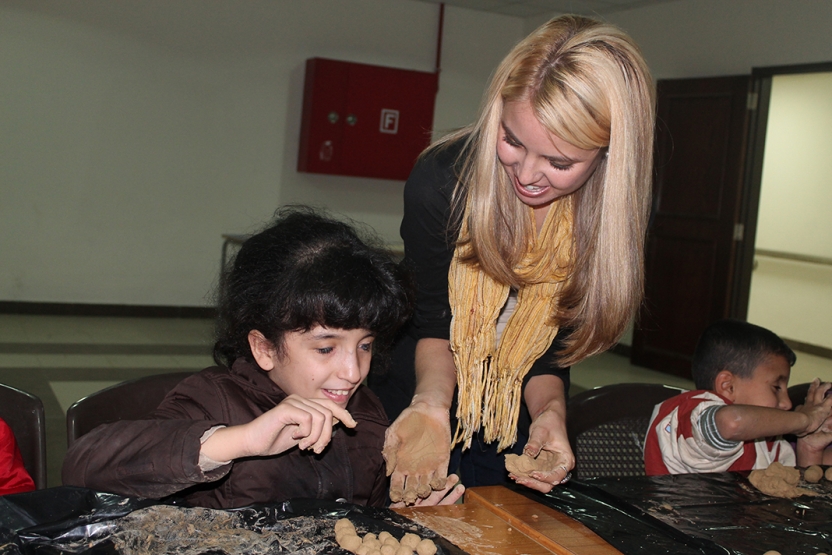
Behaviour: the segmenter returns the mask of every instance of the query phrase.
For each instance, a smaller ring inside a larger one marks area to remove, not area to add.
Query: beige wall
[[[832,3],[827,0],[676,0],[607,15],[604,19],[621,27],[633,37],[642,49],[655,77],[659,79],[740,74],[750,74],[751,68],[758,67],[832,61],[832,42],[829,38],[832,25]],[[548,16],[526,19],[526,31],[530,30],[546,20]]]
[[[430,71],[435,65],[439,6],[411,0],[284,0],[146,0],[65,2],[61,0],[8,0],[0,4],[0,148],[0,300],[194,306],[207,305],[220,262],[221,233],[246,233],[265,221],[281,203],[300,202],[318,204],[371,225],[386,241],[398,241],[403,182],[303,174],[295,172],[305,58],[316,56]],[[439,130],[460,126],[472,119],[491,70],[523,33],[521,19],[450,7],[446,9],[443,65],[434,124]]]
[[[295,171],[304,60],[314,55],[430,71],[434,65],[438,6],[411,0],[246,0],[145,0],[65,2],[61,0],[5,0],[0,6],[0,143],[3,154],[0,176],[0,300],[197,306],[207,304],[219,264],[220,234],[252,231],[281,203],[310,201],[370,224],[388,241],[398,241],[402,182],[300,174]],[[657,78],[749,73],[752,67],[832,60],[832,2],[808,0],[744,0],[680,0],[607,16],[637,38]],[[443,64],[435,120],[437,130],[454,128],[471,121],[490,73],[511,45],[549,16],[525,20],[446,6]]]
[[[756,248],[832,259],[832,151],[830,133],[832,126],[832,73],[774,76],[765,148]],[[775,330],[783,336],[832,349],[832,266],[785,260],[758,255],[752,278],[748,320]]]

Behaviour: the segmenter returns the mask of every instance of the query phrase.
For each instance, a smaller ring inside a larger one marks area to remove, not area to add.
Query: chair
[[[67,442],[69,447],[81,436],[89,432],[100,424],[109,423],[121,420],[131,420],[140,419],[156,409],[167,393],[183,379],[193,373],[189,372],[179,372],[148,376],[123,382],[101,390],[77,401],[67,409]]]
[[[579,479],[607,476],[644,476],[643,446],[646,433],[655,405],[686,390],[661,384],[625,383],[598,387],[578,394],[570,399],[567,408],[567,434],[576,458],[575,477]]]
[[[26,392],[4,384],[0,384],[0,415],[7,423],[14,433],[24,464],[25,468],[32,478],[37,489],[43,489],[47,488],[45,414],[43,403],[38,397]]]
[[[805,400],[810,384],[811,383],[801,383],[788,387],[788,395],[791,401],[793,408],[804,404]]]

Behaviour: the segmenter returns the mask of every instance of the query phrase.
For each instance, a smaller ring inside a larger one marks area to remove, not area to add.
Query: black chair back
[[[598,387],[578,394],[570,399],[567,408],[567,433],[576,458],[576,466],[573,472],[576,478],[583,479],[594,477],[644,476],[643,446],[647,430],[655,405],[686,390],[660,384],[626,383]]]
[[[792,404],[793,409],[798,406],[804,404],[805,400],[810,384],[811,383],[802,383],[790,386],[787,391]]]
[[[44,407],[42,401],[36,396],[8,385],[0,384],[0,416],[9,426],[13,432],[22,456],[25,468],[32,478],[37,489],[43,489],[47,488],[46,463],[46,444]]]
[[[190,372],[177,372],[144,377],[123,382],[101,390],[77,401],[67,410],[67,442],[69,447],[81,436],[89,432],[99,425],[122,420],[133,420],[140,419],[156,409],[167,393],[183,379],[193,373]]]

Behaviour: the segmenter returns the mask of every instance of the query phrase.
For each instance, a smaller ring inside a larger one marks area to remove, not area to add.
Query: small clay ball
[[[823,471],[820,466],[813,465],[804,470],[804,478],[807,482],[814,483],[819,482],[823,475]]]
[[[362,543],[355,551],[356,555],[367,555],[371,549],[369,548],[371,547]]]
[[[335,524],[334,529],[336,533],[340,530],[351,530],[355,533],[355,527],[349,519],[344,518],[337,520]]]
[[[406,533],[400,541],[401,545],[406,546],[412,550],[414,550],[416,546],[422,540],[418,535],[410,533]]]
[[[417,545],[415,550],[418,555],[435,555],[437,551],[437,547],[433,541],[429,539],[423,539]]]
[[[376,534],[369,532],[363,536],[365,541],[370,540],[376,540],[378,539],[376,535]]]
[[[362,544],[368,546],[372,552],[372,550],[380,550],[382,544],[374,537],[369,539],[365,537]]]
[[[393,536],[388,532],[387,531],[383,531],[378,534],[377,539],[383,544],[384,544],[386,539]]]
[[[355,553],[362,544],[362,540],[358,535],[350,535],[342,536],[338,541],[339,546],[348,551]]]
[[[778,551],[774,550],[771,550],[766,552],[762,555],[780,555],[782,554]]]
[[[335,533],[336,540],[339,544],[344,539],[348,537],[357,537],[361,542],[361,539],[354,531],[343,529],[340,530]]]
[[[826,469],[825,474],[824,476],[827,481],[832,481],[832,466],[830,466],[830,467]]]
[[[383,543],[380,550],[381,554],[382,555],[395,555],[396,551],[397,551],[398,547],[393,545],[389,543]]]
[[[382,545],[391,545],[396,548],[398,548],[400,544],[399,542],[394,536],[390,535],[390,536],[385,538],[382,543],[384,544]]]
[[[414,550],[406,545],[400,544],[397,550],[395,555],[412,555]]]

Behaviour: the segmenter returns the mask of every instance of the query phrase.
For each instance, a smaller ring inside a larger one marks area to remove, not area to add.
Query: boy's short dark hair
[[[375,334],[374,354],[391,343],[397,330],[409,317],[412,307],[412,289],[408,276],[392,259],[389,252],[376,245],[379,241],[368,231],[358,232],[355,226],[331,218],[307,207],[295,206],[279,210],[273,222],[265,229],[247,239],[223,273],[218,294],[218,313],[214,360],[229,367],[238,358],[254,360],[247,340],[250,330],[258,330],[275,345],[279,353],[283,352],[285,332],[310,330],[317,325],[345,329],[367,329]]]
[[[774,355],[783,357],[791,368],[797,359],[792,349],[775,333],[765,328],[739,320],[723,319],[710,324],[701,335],[695,350],[692,361],[692,374],[696,389],[713,390],[716,376],[721,370],[727,370],[739,377],[746,379],[751,378],[755,369],[768,357]]]

